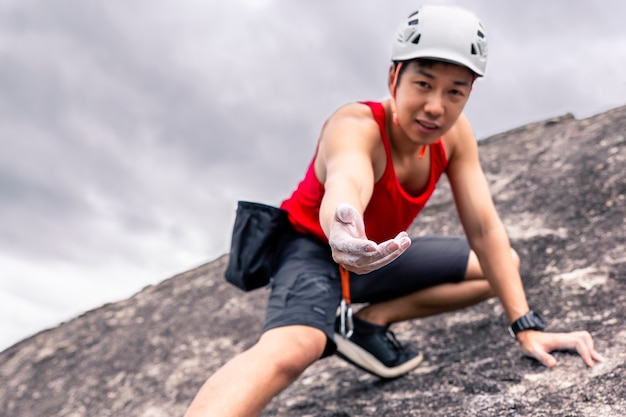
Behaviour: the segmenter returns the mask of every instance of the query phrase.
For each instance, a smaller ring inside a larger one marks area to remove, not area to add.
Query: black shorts
[[[333,261],[329,245],[311,236],[295,233],[287,240],[279,259],[279,265],[270,284],[271,291],[263,331],[288,325],[307,325],[322,330],[329,339],[323,356],[331,355],[336,348],[333,338],[335,317],[341,298],[341,287],[338,265]],[[470,249],[465,237],[413,237],[411,246],[398,258],[386,266],[368,274],[361,275],[351,274],[351,298],[353,303],[373,303],[392,299],[443,283],[461,282],[465,276]]]

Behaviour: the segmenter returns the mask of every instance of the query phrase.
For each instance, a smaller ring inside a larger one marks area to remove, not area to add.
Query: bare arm
[[[374,183],[374,170],[372,156],[377,133],[377,127],[374,121],[360,115],[358,111],[348,107],[339,110],[328,122],[323,130],[316,161],[316,174],[325,187],[325,192],[320,209],[320,222],[325,234],[329,237],[331,226],[334,221],[336,208],[341,203],[349,204],[356,209],[358,213],[362,215],[371,197]]]
[[[484,273],[502,304],[508,317],[511,322],[527,313],[529,309],[519,273],[512,259],[509,240],[505,229],[496,211],[487,182],[479,162],[477,144],[470,126],[465,117],[461,116],[454,129],[454,151],[451,156],[448,168],[448,174],[460,218],[471,246],[477,255]]]
[[[496,211],[488,185],[478,159],[478,147],[470,126],[465,117],[461,116],[453,129],[451,138],[454,148],[448,168],[448,174],[459,214],[471,246],[477,255],[484,273],[501,302],[510,322],[512,322],[528,312],[529,308],[519,273],[512,259],[509,240],[504,227]],[[576,350],[589,367],[604,359],[595,351],[591,335],[586,330],[567,333],[546,333],[530,330],[519,332],[517,338],[524,353],[539,360],[546,366],[551,367],[556,365],[556,360],[549,352],[563,349]]]
[[[410,244],[410,240],[404,231],[395,238],[379,244],[368,239],[365,233],[363,214],[371,198],[377,171],[376,156],[382,147],[378,127],[371,115],[370,110],[360,105],[350,105],[340,110],[328,121],[323,130],[315,166],[316,174],[325,187],[325,192],[320,209],[320,223],[329,240],[335,262],[342,264],[349,270],[360,274],[370,272],[387,264],[404,252]]]

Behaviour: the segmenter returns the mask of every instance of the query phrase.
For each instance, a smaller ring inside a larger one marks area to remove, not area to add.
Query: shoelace
[[[405,350],[401,343],[398,341],[393,331],[387,329],[385,333],[386,338],[387,342],[398,355],[400,355],[400,351],[401,352]]]

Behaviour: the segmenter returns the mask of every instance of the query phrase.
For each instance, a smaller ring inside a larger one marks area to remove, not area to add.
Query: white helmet
[[[451,6],[429,5],[422,7],[408,17],[400,26],[396,37],[393,42],[391,60],[396,61],[403,61],[418,58],[425,58],[443,61],[465,66],[479,76],[484,76],[487,60],[487,44],[486,33],[482,24],[474,14],[466,10]]]

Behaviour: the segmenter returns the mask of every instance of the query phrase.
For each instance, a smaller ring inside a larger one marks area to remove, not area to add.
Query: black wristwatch
[[[515,338],[518,333],[525,330],[534,330],[543,331],[545,328],[545,324],[541,318],[538,314],[531,310],[528,313],[514,321],[508,329],[512,337]]]

